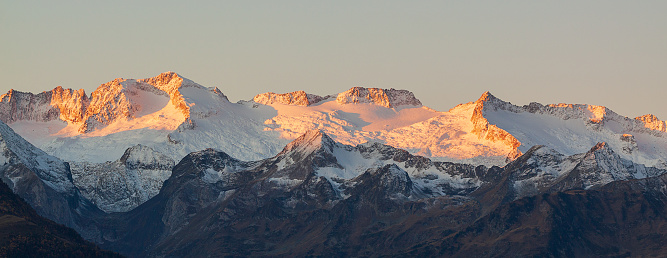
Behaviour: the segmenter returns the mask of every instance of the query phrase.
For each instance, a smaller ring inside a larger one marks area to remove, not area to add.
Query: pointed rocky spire
[[[279,155],[284,154],[291,152],[311,153],[319,149],[324,149],[329,151],[329,152],[333,151],[333,147],[337,143],[326,134],[320,130],[308,130],[308,131],[296,139],[291,142],[283,149]]]

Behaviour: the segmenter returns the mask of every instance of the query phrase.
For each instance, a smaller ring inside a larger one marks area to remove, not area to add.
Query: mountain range
[[[581,104],[513,105],[485,92],[479,99],[442,112],[424,106],[411,92],[404,90],[354,87],[338,94],[320,96],[300,91],[288,93],[262,93],[247,101],[231,102],[218,88],[207,88],[170,71],[149,79],[116,79],[102,85],[88,96],[83,90],[56,89],[36,94],[12,90],[0,97],[0,178],[42,216],[75,229],[83,237],[113,251],[130,256],[287,255],[340,255],[365,256],[386,255],[495,256],[518,255],[580,256],[599,255],[651,255],[663,252],[661,230],[665,222],[667,135],[665,122],[651,115],[628,119],[604,107]]]

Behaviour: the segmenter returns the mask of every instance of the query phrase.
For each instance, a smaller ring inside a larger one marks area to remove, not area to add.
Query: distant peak
[[[315,139],[323,137],[329,137],[324,132],[318,129],[312,129],[307,131],[301,136],[298,138],[307,139]]]
[[[309,130],[299,137],[291,142],[285,147],[281,153],[282,154],[290,152],[313,152],[321,148],[325,148],[332,152],[335,142],[335,141],[326,134],[320,130],[314,129],[316,130]]]
[[[127,80],[123,78],[116,78],[106,83],[101,84],[96,90],[91,93],[91,96],[97,92],[113,90],[121,90],[123,87],[121,83]]]
[[[486,118],[484,112],[491,110],[513,110],[517,108],[509,102],[505,102],[493,96],[490,92],[486,91],[482,95],[478,100],[473,103],[474,107],[470,120],[473,124],[473,128],[471,132],[476,135],[481,139],[485,139],[494,142],[500,142],[512,148],[511,150],[507,155],[508,160],[513,160],[521,156],[521,152],[518,148],[522,144],[513,135],[493,124],[490,124]]]
[[[0,102],[6,102],[10,101],[13,95],[15,90],[14,89],[10,89],[7,93],[0,95]]]
[[[182,77],[178,74],[174,72],[170,71],[169,71],[162,73],[157,76],[151,78],[158,79],[163,79],[169,81],[175,79],[182,79]]]
[[[491,102],[491,103],[495,102],[499,102],[506,103],[493,95],[488,91],[485,91],[476,102],[479,103],[484,103]]]
[[[172,71],[167,71],[162,73],[158,76],[179,76],[178,74]]]
[[[348,104],[369,103],[391,108],[404,105],[419,106],[423,104],[414,96],[413,92],[406,90],[371,88],[357,87],[352,88],[339,94],[336,99],[339,104]]]
[[[479,99],[472,103],[475,105],[475,109],[479,114],[477,115],[482,115],[482,110],[504,110],[515,111],[519,108],[508,102],[504,101],[492,95],[488,90],[481,95]]]
[[[495,98],[495,96],[494,96],[489,92],[491,91],[486,91],[481,95],[480,99]]]
[[[649,122],[660,121],[657,116],[656,116],[652,114],[648,114],[634,118],[637,120],[643,121],[645,122]]]
[[[12,99],[14,95],[35,95],[35,94],[28,92],[24,92],[12,89],[10,89],[7,93],[0,95],[0,101],[8,101]],[[4,99],[7,98],[7,100]]]
[[[160,74],[154,77],[143,79],[138,80],[139,82],[143,82],[154,86],[168,93],[170,93],[178,89],[183,84],[184,78],[178,74],[174,72],[169,71]]]
[[[302,106],[308,106],[319,102],[326,99],[320,96],[312,94],[308,94],[304,91],[294,91],[294,92],[279,94],[271,92],[256,95],[253,99],[255,102],[266,105],[275,104],[293,105]]]
[[[120,159],[123,163],[124,162],[132,156],[134,156],[138,155],[143,152],[148,152],[146,151],[154,152],[154,150],[153,149],[149,147],[144,145],[139,144],[126,149],[126,150],[123,155]]]
[[[314,130],[309,130],[307,131],[301,136],[294,141],[300,140],[303,142],[314,143],[322,145],[333,145],[335,142],[332,138],[322,131],[318,129],[312,129]]]
[[[607,149],[608,147],[607,143],[605,142],[599,142],[594,146],[593,146],[589,152],[595,152],[602,149]]]

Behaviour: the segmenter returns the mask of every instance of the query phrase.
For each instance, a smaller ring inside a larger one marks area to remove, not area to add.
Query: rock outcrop
[[[507,103],[500,100],[487,91],[475,102],[475,108],[472,115],[471,120],[473,124],[473,130],[470,132],[479,136],[477,137],[489,140],[493,142],[501,142],[509,146],[513,149],[508,155],[508,159],[512,160],[515,159],[523,153],[517,149],[522,144],[515,137],[506,131],[497,127],[497,126],[489,123],[484,114],[485,110],[491,110],[501,108],[511,108]]]
[[[638,117],[634,119],[640,121],[645,125],[643,126],[651,130],[666,132],[667,130],[666,122],[659,119],[654,115],[650,114],[649,114]]]
[[[70,163],[74,183],[80,191],[82,195],[92,201],[97,207],[106,212],[124,212],[132,209],[158,194],[164,181],[168,179],[175,164],[172,159],[146,146],[138,145],[127,149],[122,157],[117,161],[101,163],[75,162]]]
[[[266,105],[275,104],[293,105],[302,106],[309,106],[319,102],[327,98],[312,94],[308,94],[304,91],[295,91],[289,93],[279,94],[271,92],[256,95],[252,100],[258,103]]]
[[[388,108],[392,108],[404,105],[421,106],[422,104],[414,95],[413,93],[407,90],[386,89],[372,88],[354,87],[346,91],[338,94],[336,101],[341,104],[346,104],[369,103],[383,106]]]
[[[190,117],[190,107],[179,90],[188,87],[203,87],[172,72],[165,72],[155,77],[137,80],[118,78],[101,85],[88,97],[83,90],[62,89],[61,85],[50,91],[46,91],[38,94],[28,93],[11,90],[0,97],[0,120],[6,123],[11,123],[23,120],[46,122],[58,119],[70,123],[78,125],[78,133],[88,133],[106,126],[116,121],[133,119],[145,104],[135,98],[145,92],[166,97],[182,115],[186,119]],[[213,90],[222,97],[227,99],[218,89]]]
[[[80,122],[84,118],[85,108],[90,102],[83,89],[78,90],[66,89],[59,86],[50,91],[46,91],[38,94],[28,93],[12,90],[0,97],[0,120],[6,123],[10,123],[22,120],[46,122],[58,119],[65,121]]]

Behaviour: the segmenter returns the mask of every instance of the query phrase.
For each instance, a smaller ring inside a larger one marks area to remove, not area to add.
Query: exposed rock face
[[[173,72],[165,72],[155,77],[144,79],[138,80],[136,81],[145,83],[152,85],[161,90],[165,92],[170,96],[170,100],[173,105],[177,107],[184,115],[188,119],[190,115],[189,108],[182,94],[179,89],[183,88],[192,87],[203,87],[199,85],[188,79],[186,79]],[[227,101],[227,97],[223,94],[215,87],[215,91],[220,95]]]
[[[638,151],[638,146],[636,140],[633,135],[629,134],[623,134],[620,136],[620,140],[624,143],[626,143],[622,147],[622,151],[627,154],[631,154],[636,151]]]
[[[141,80],[130,80],[119,78],[101,85],[88,97],[83,90],[64,89],[59,86],[52,91],[36,94],[19,92],[12,90],[0,97],[0,119],[6,123],[11,123],[22,120],[45,122],[59,119],[68,123],[79,124],[79,133],[87,133],[102,128],[116,121],[133,119],[146,103],[140,103],[133,97],[144,92],[149,92],[153,94],[167,96],[169,100],[182,114],[185,119],[190,117],[190,108],[179,89],[201,86],[172,72],[165,72],[155,77]],[[222,98],[227,99],[219,90],[214,89]]]
[[[102,126],[107,125],[119,119],[127,119],[132,117],[139,108],[127,95],[127,92],[121,83],[126,81],[122,79],[115,79],[116,80],[103,84],[91,93],[91,100],[84,117],[84,123],[78,131],[82,133],[86,133],[95,130]]]
[[[268,105],[276,103],[277,104],[307,106],[317,103],[325,99],[326,98],[316,95],[312,94],[308,94],[304,91],[297,91],[288,93],[280,94],[270,92],[257,95],[252,100],[261,104]]]
[[[651,114],[647,114],[639,117],[637,117],[634,119],[643,122],[644,126],[649,129],[653,130],[662,131],[664,132],[667,131],[667,127],[665,121],[662,121],[655,116]]]
[[[6,123],[11,123],[16,121],[25,120],[45,122],[57,119],[59,118],[59,110],[55,107],[51,106],[51,102],[52,96],[51,92],[44,92],[37,94],[28,93],[12,90],[7,93],[0,96],[0,120]]]
[[[366,187],[373,188],[382,188],[382,192],[379,194],[395,198],[407,198],[413,193],[413,183],[407,172],[403,170],[395,164],[390,164],[383,167],[372,170],[369,170],[352,181],[356,184],[366,184]],[[373,182],[365,182],[365,180],[370,180]]]
[[[85,119],[78,132],[87,133],[110,124],[116,121],[133,119],[144,103],[136,102],[133,96],[141,94],[141,92],[149,92],[158,95],[163,95],[168,97],[170,102],[180,111],[185,119],[190,117],[190,109],[179,89],[190,87],[203,87],[191,81],[183,78],[177,74],[172,72],[165,72],[155,77],[141,80],[128,80],[119,78],[107,83],[103,84],[91,93],[91,98],[90,103],[86,108]]]
[[[332,153],[334,146],[336,146],[336,142],[331,139],[330,137],[319,130],[309,130],[301,136],[289,143],[278,155],[283,155],[291,153],[304,154],[309,154],[314,151],[316,151],[323,148]]]
[[[484,115],[484,111],[501,108],[512,108],[509,104],[498,99],[487,91],[474,103],[476,105],[471,118],[474,127],[471,133],[478,135],[479,138],[483,138],[495,142],[501,142],[513,148],[514,150],[508,154],[508,159],[512,160],[515,159],[522,154],[518,148],[522,144],[515,137],[506,131],[497,127],[496,125],[490,124]]]
[[[77,123],[81,122],[84,117],[85,110],[89,103],[89,100],[82,88],[81,90],[63,89],[60,85],[54,89],[37,94],[27,93],[11,90],[7,93],[0,96],[0,120],[6,123],[11,123],[22,120],[45,122],[59,119],[65,121]]]
[[[372,88],[354,87],[346,91],[338,94],[336,99],[339,104],[361,103],[370,103],[390,108],[392,108],[404,105],[421,106],[422,104],[414,95],[412,92],[406,90],[386,89]]]
[[[68,122],[79,123],[83,121],[86,109],[86,108],[90,103],[89,99],[85,93],[83,89],[76,90],[68,89],[64,89],[60,86],[59,86],[52,90],[51,106],[58,108],[60,112],[60,120],[66,121]]]
[[[164,181],[168,179],[175,162],[168,157],[146,146],[138,145],[126,150],[124,155],[117,161],[98,164],[97,163],[77,162],[70,163],[74,183],[80,190],[82,195],[90,200],[102,210],[106,212],[123,212],[128,211],[147,201],[158,193]]]

